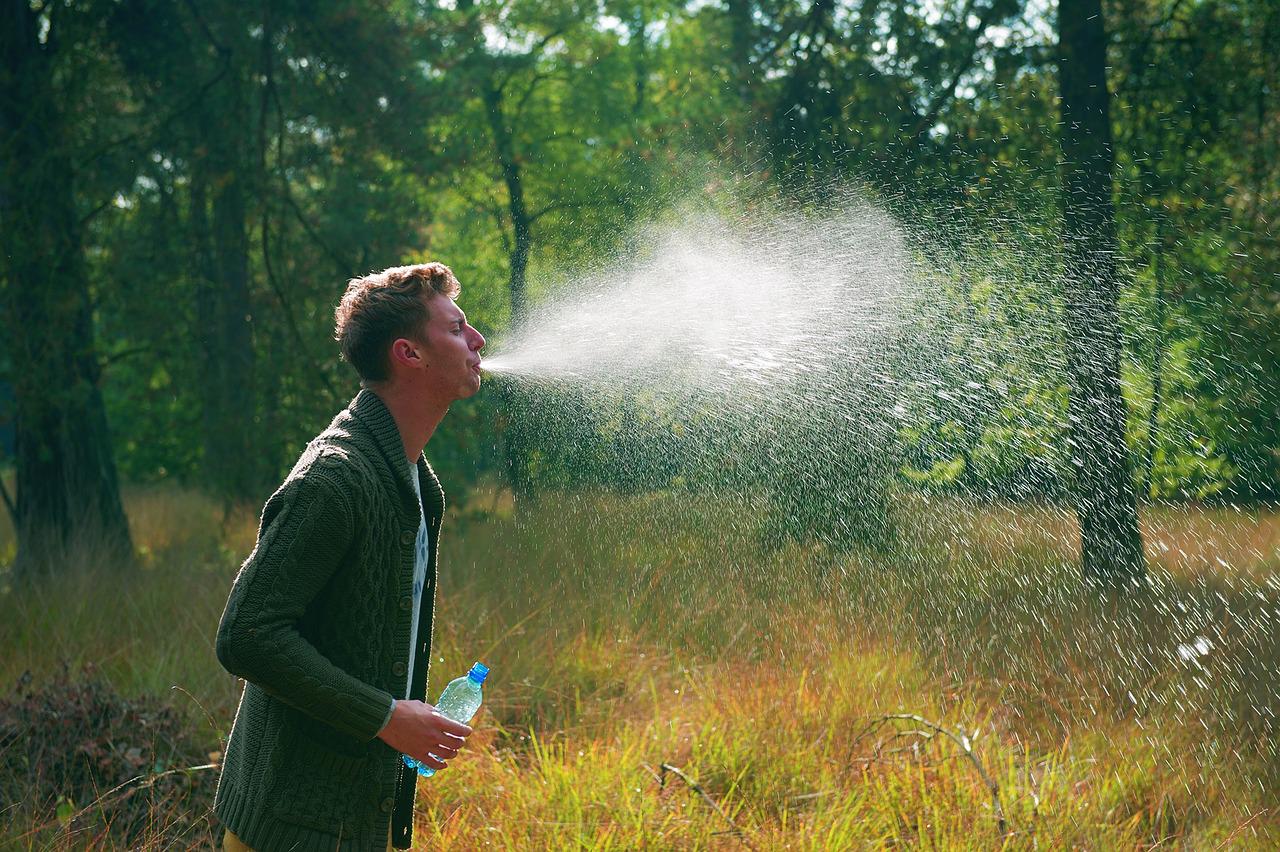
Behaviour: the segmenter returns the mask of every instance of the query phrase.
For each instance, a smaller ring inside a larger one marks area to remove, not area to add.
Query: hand
[[[472,732],[472,728],[449,718],[438,712],[432,705],[419,701],[397,699],[391,718],[378,735],[380,739],[397,751],[414,758],[426,766],[438,771],[445,769],[448,761],[454,757]]]

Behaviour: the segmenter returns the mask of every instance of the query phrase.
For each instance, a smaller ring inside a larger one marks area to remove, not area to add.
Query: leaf
[[[61,797],[58,801],[55,813],[60,824],[64,829],[68,827],[76,811],[75,803],[67,797]]]

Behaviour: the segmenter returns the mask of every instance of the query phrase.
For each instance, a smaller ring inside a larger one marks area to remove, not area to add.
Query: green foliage
[[[693,195],[739,205],[753,193],[811,200],[829,180],[866,184],[911,230],[931,292],[912,360],[910,404],[898,414],[906,483],[1005,494],[1060,494],[1065,485],[1065,389],[1058,352],[1058,134],[1050,19],[1043,8],[1001,0],[989,4],[737,2],[718,4],[625,0],[598,5],[542,0],[421,5],[274,0],[248,12],[236,3],[178,4],[131,0],[40,12],[46,38],[61,49],[55,87],[81,117],[65,141],[74,157],[102,385],[120,471],[132,482],[178,477],[232,499],[260,499],[356,385],[331,343],[332,309],[348,277],[397,263],[439,258],[458,271],[470,320],[496,344],[511,326],[518,248],[526,244],[528,299],[554,300],[563,283],[631,248],[636,228]],[[1139,1],[1108,3],[1125,352],[1130,444],[1141,491],[1153,499],[1275,497],[1280,479],[1280,318],[1276,298],[1280,259],[1270,227],[1278,205],[1277,14],[1272,3]],[[679,463],[649,469],[615,424],[588,422],[597,451],[525,459],[559,481],[690,482],[698,477]],[[462,483],[508,465],[497,398],[458,406],[431,447],[448,480]],[[696,429],[697,421],[634,402],[635,425],[651,439]],[[0,380],[13,380],[23,364],[0,354]],[[229,452],[224,435],[246,436],[254,451]]]

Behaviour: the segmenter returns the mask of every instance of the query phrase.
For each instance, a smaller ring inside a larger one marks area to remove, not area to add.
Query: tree
[[[1070,391],[1068,409],[1073,459],[1076,469],[1075,498],[1081,533],[1083,571],[1086,579],[1108,584],[1125,584],[1143,578],[1146,572],[1125,432],[1126,410],[1121,391],[1119,368],[1121,345],[1117,306],[1119,290],[1112,174],[1114,165],[1106,68],[1106,30],[1100,0],[1061,0],[1058,12],[1059,48],[1059,83],[1062,123],[1062,206],[1063,212],[1066,364]]]
[[[163,130],[133,140],[132,150],[146,176],[129,190],[124,225],[106,237],[104,273],[112,299],[103,322],[115,335],[147,350],[151,357],[120,366],[123,378],[161,387],[168,414],[163,430],[189,449],[165,469],[192,476],[227,503],[256,499],[297,453],[289,445],[350,393],[341,386],[350,373],[332,358],[332,307],[348,277],[399,261],[420,246],[425,224],[419,187],[396,179],[397,158],[429,170],[432,162],[419,125],[422,115],[439,116],[443,110],[426,102],[412,51],[431,51],[431,41],[379,3],[269,0],[247,14],[240,4],[123,0],[113,6],[108,26],[126,76],[148,114],[167,117]],[[162,287],[129,286],[130,268],[142,263]],[[143,419],[142,406],[124,404],[126,417]]]
[[[19,545],[15,571],[25,575],[48,569],[70,543],[88,537],[101,546],[108,557],[131,557],[132,544],[120,497],[101,390],[88,275],[82,240],[85,217],[79,209],[77,149],[81,120],[72,118],[72,102],[88,78],[88,60],[76,55],[80,50],[92,55],[91,27],[79,27],[81,11],[59,7],[36,10],[28,0],[9,0],[4,4],[0,38],[0,241],[2,250],[4,329],[16,410],[16,497],[14,509]]]

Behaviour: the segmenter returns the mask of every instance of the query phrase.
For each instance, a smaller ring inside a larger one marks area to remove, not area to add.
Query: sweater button
[[[393,810],[394,802],[390,796],[382,800],[380,804],[381,810],[385,813],[389,813]]]
[[[399,676],[406,674],[407,668],[405,663],[397,661],[393,665],[392,670],[394,675]]]
[[[402,611],[407,611],[411,609],[413,600],[411,596],[405,596],[400,599],[399,606]]]
[[[403,544],[408,545],[413,543],[416,538],[416,531],[411,531],[406,529],[402,533],[401,539]]]

